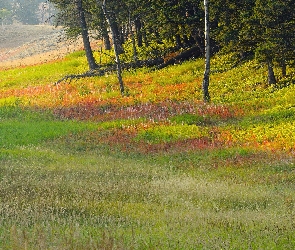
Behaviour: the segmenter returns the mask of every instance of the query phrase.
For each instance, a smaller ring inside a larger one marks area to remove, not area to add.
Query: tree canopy
[[[204,35],[204,3],[200,0],[125,0],[119,1],[111,0],[105,1],[106,6],[111,22],[107,22],[105,13],[103,13],[101,6],[104,1],[100,0],[82,0],[86,20],[88,28],[96,31],[109,47],[109,30],[114,31],[118,47],[122,46],[128,40],[133,39],[135,54],[137,48],[169,43],[170,47],[169,51],[183,50],[196,46],[199,50],[199,56],[203,56],[205,52]],[[211,53],[220,50],[226,52],[235,52],[243,58],[250,55],[254,57],[260,62],[268,66],[269,83],[276,83],[273,71],[274,64],[282,67],[282,75],[286,75],[286,66],[294,62],[295,52],[295,2],[291,0],[280,1],[262,0],[224,0],[210,1],[209,9],[210,13]],[[74,1],[64,0],[50,0],[60,12],[56,19],[58,23],[64,25],[72,36],[76,36],[82,32],[74,12]],[[153,54],[158,50],[154,46]]]

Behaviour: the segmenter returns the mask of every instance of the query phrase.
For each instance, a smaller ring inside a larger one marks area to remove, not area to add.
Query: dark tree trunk
[[[182,46],[181,38],[179,34],[178,33],[175,37],[176,46],[177,48],[181,48]]]
[[[205,14],[205,68],[203,82],[202,86],[203,92],[203,98],[205,102],[209,102],[210,101],[209,88],[210,67],[210,47],[209,24],[209,0],[204,0]]]
[[[110,39],[107,31],[106,33],[101,34],[103,35],[103,38],[105,50],[111,50],[111,44]]]
[[[95,61],[91,47],[89,37],[87,25],[86,21],[85,16],[84,10],[82,4],[82,0],[76,0],[76,7],[78,12],[81,30],[83,41],[83,43],[87,59],[90,70],[94,70],[94,69],[98,68],[98,66]]]
[[[113,39],[117,40],[116,41],[116,42],[113,40],[114,44],[116,43],[117,51],[119,54],[123,54],[124,52],[122,45],[122,41],[120,37],[120,32],[118,28],[118,26],[116,22],[117,21],[111,21],[113,22],[111,27],[111,31],[113,35],[112,34],[112,39]],[[112,20],[114,20],[113,17]]]
[[[200,49],[202,53],[202,55],[206,56],[205,55],[205,51],[204,36],[204,32],[199,29],[194,29],[191,35],[194,39],[196,44],[197,44]]]
[[[272,63],[270,62],[268,62],[268,83],[271,84],[276,84],[276,80],[274,72]]]
[[[140,17],[136,18],[134,22],[136,34],[137,42],[138,47],[142,47],[143,45],[143,40],[142,29],[142,25],[140,19],[138,18]]]
[[[106,17],[110,27],[112,35],[113,43],[115,44],[116,42],[117,52],[120,54],[124,53],[124,51],[122,45],[122,32],[120,32],[119,27],[116,21],[116,19],[114,13],[107,13],[107,16],[109,17]]]
[[[129,20],[128,22],[129,30],[131,37],[132,41],[133,53],[134,62],[137,63],[138,59],[138,55],[137,51],[135,38],[134,33],[132,27],[131,19],[130,14],[129,12]]]
[[[125,26],[124,25],[120,27],[119,30],[120,34],[119,32],[120,36],[120,42],[122,45],[125,41],[126,33],[128,32]]]
[[[115,24],[115,21],[113,17],[112,19],[112,13],[108,12],[106,5],[106,0],[104,0],[102,5],[102,9],[106,19],[111,29],[112,39],[113,39],[115,56],[117,69],[117,76],[119,83],[121,95],[124,95],[125,92],[124,85],[122,77],[122,71],[121,64],[119,56],[119,43],[120,43],[118,39],[118,29],[115,28],[119,27]]]
[[[149,45],[149,41],[147,37],[147,33],[144,27],[144,23],[142,21],[142,39],[146,47],[150,46]]]
[[[189,39],[187,35],[185,35],[184,34],[183,39],[184,46],[189,47],[190,47],[189,44]]]
[[[169,65],[171,65],[179,63],[187,60],[194,57],[198,57],[201,55],[199,47],[195,46],[193,46],[193,47],[179,54],[165,62],[163,60],[163,63],[157,66],[157,69],[161,69],[166,67]]]
[[[104,43],[105,50],[111,50],[111,44],[109,36],[109,33],[107,27],[107,22],[106,24],[105,20],[103,13],[101,17],[101,24],[100,22],[102,36]]]

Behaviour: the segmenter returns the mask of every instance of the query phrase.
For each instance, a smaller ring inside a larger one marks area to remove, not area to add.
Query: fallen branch
[[[167,66],[177,64],[182,62],[186,60],[188,60],[194,57],[198,57],[201,56],[201,52],[199,47],[198,46],[194,46],[189,49],[179,54],[165,62],[157,66],[156,69],[161,69],[167,67]]]
[[[57,85],[61,83],[62,82],[69,80],[84,78],[88,77],[103,76],[105,72],[101,70],[91,70],[89,71],[88,71],[82,74],[75,74],[67,75],[61,79],[56,82],[55,85]]]
[[[152,67],[156,66],[155,69],[161,69],[174,64],[180,63],[191,58],[200,56],[201,54],[199,47],[195,46],[179,54],[165,62],[163,58],[159,58],[140,61],[135,62],[131,63],[122,63],[121,67],[126,70],[131,69],[133,69],[145,67]],[[56,82],[55,85],[57,85],[62,82],[70,80],[84,78],[89,77],[102,76],[106,74],[107,73],[116,71],[116,64],[111,64],[113,65],[109,65],[105,68],[100,68],[95,70],[91,70],[86,72],[82,74],[75,74],[67,75],[61,79]]]
[[[89,77],[102,76],[106,74],[106,73],[113,72],[116,70],[116,64],[113,64],[103,69],[99,69],[88,71],[84,73],[80,74],[75,74],[67,75],[62,78],[56,82],[55,83],[56,86],[62,82],[70,80],[77,79]],[[139,61],[135,63],[123,63],[122,65],[122,69],[134,69],[144,67],[152,67],[160,64],[164,61],[161,57],[157,59],[152,59],[143,61]]]

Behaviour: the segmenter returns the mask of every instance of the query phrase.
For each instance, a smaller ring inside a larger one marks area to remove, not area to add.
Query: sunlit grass
[[[30,66],[25,66],[18,68],[7,69],[0,72],[1,77],[0,84],[1,89],[4,90],[11,88],[24,88],[30,86],[35,86],[47,84],[52,84],[67,74],[78,73],[82,73],[87,70],[85,58],[80,55],[81,54],[75,55],[69,56],[62,60],[45,64]]]
[[[87,153],[75,153],[70,149],[71,154],[67,154],[68,149],[56,150],[53,142],[52,146],[26,147],[6,151],[6,156],[1,158],[1,226],[9,230],[2,233],[1,245],[5,249],[14,244],[36,247],[41,245],[48,249],[69,247],[73,248],[84,246],[95,248],[106,247],[105,236],[118,247],[145,249],[156,246],[163,249],[193,249],[197,247],[219,248],[223,244],[231,248],[241,247],[246,249],[249,244],[258,248],[265,246],[273,246],[279,248],[285,246],[293,246],[294,237],[293,232],[294,195],[292,187],[288,184],[293,179],[285,179],[287,174],[294,179],[294,174],[290,174],[288,165],[293,162],[286,160],[278,169],[276,160],[256,159],[255,165],[250,167],[226,167],[226,161],[234,157],[239,157],[239,153],[232,152],[230,158],[225,157],[226,151],[222,157],[211,155],[213,161],[208,157],[198,162],[196,158],[202,159],[202,153],[177,159],[175,154],[173,161],[162,161],[161,156],[153,157],[153,163],[148,159],[140,158],[130,158],[122,155],[106,154],[101,147]],[[210,164],[220,164],[215,170],[210,170]],[[250,182],[246,176],[252,175]],[[275,233],[276,239],[272,238]]]
[[[87,70],[83,52],[75,52],[61,61],[42,65],[11,69],[0,72],[0,236],[0,249],[293,249],[295,245],[294,229],[295,203],[294,184],[295,180],[294,139],[294,93],[292,84],[274,87],[266,84],[266,70],[255,62],[239,62],[233,55],[217,56],[212,60],[212,71],[210,89],[212,102],[206,105],[202,101],[201,85],[203,70],[203,60],[199,59],[158,71],[143,69],[124,72],[123,77],[128,94],[122,97],[119,92],[116,76],[111,73],[105,76],[77,80],[55,86],[54,82],[69,73],[80,73]]]

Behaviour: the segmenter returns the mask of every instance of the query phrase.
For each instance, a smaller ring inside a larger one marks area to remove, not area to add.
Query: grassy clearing
[[[99,78],[82,79],[70,84],[52,85],[52,81],[66,73],[83,70],[86,65],[79,52],[60,62],[31,67],[1,71],[0,118],[0,249],[293,249],[295,245],[294,225],[295,205],[294,112],[294,87],[283,79],[277,87],[265,85],[265,70],[252,61],[233,67],[236,62],[234,58],[225,57],[213,59],[214,71],[211,82],[212,104],[202,104],[200,89],[203,65],[201,60],[192,61],[157,72],[150,72],[146,69],[123,73],[129,96],[120,97],[115,76],[110,75]],[[294,69],[288,69],[290,82]]]
[[[211,152],[206,156],[201,153],[187,156],[175,155],[169,161],[167,156],[159,156],[149,159],[122,156],[104,152],[101,148],[84,153],[66,154],[66,150],[62,152],[53,149],[48,147],[23,147],[2,152],[1,166],[1,247],[8,250],[13,244],[18,248],[24,246],[31,248],[60,249],[122,248],[149,249],[155,247],[159,249],[234,248],[242,249],[272,247],[277,249],[294,246],[294,180],[293,161],[289,159],[269,162],[264,159],[257,159],[259,155],[248,153],[249,158],[254,157],[255,166],[249,166],[250,162],[237,168],[235,164],[229,165],[227,161],[240,157],[239,152],[232,152],[230,157],[228,152]],[[249,161],[247,156],[245,162]]]
[[[63,121],[55,119],[49,112],[43,111],[35,111],[30,110],[22,109],[18,107],[2,107],[0,110],[1,117],[0,130],[1,131],[0,138],[0,146],[3,148],[13,148],[17,146],[37,145],[43,141],[49,140],[58,137],[67,133],[78,133],[84,130],[94,130],[98,127],[90,123],[84,123],[72,121]]]

